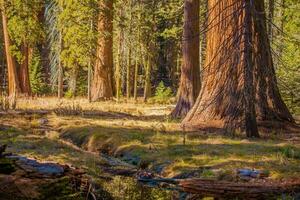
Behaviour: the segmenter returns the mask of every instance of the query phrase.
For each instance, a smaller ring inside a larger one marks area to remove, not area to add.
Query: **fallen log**
[[[195,194],[199,194],[207,196],[223,198],[237,198],[235,197],[246,199],[262,199],[275,197],[282,194],[294,194],[300,192],[300,180],[279,182],[266,181],[259,183],[237,183],[222,181],[213,180],[197,179],[186,179],[188,180],[183,180],[179,182],[179,186],[182,190],[186,192]]]
[[[191,194],[195,194],[206,197],[211,197],[225,199],[236,199],[234,198],[243,199],[275,199],[279,196],[283,194],[295,194],[300,193],[300,180],[290,180],[280,182],[278,181],[262,180],[259,182],[233,182],[223,181],[208,179],[177,179],[155,178],[153,179],[149,178],[139,178],[138,180],[146,184],[153,185],[158,185],[162,183],[174,185],[177,190]]]

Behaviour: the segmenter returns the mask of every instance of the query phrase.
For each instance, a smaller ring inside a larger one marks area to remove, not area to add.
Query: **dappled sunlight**
[[[2,123],[8,127],[4,131],[0,131],[0,142],[8,144],[8,150],[15,153],[44,162],[53,162],[81,168],[102,183],[101,179],[105,177],[111,179],[111,170],[123,170],[124,166],[134,167],[154,171],[167,178],[208,178],[222,180],[236,181],[238,169],[253,169],[267,171],[271,179],[291,179],[298,175],[300,168],[300,144],[289,142],[275,135],[273,139],[249,139],[239,136],[235,137],[217,134],[210,134],[203,132],[183,132],[179,123],[159,115],[161,120],[157,118],[141,118],[132,114],[128,115],[113,115],[88,116],[62,116],[51,112],[45,115],[29,115],[25,117],[17,115],[2,117]],[[108,168],[111,163],[117,164],[117,166]],[[142,112],[148,112],[147,108]],[[106,103],[101,104],[104,108]]]
[[[19,122],[18,127],[27,129],[26,133],[21,130],[15,131],[5,132],[1,139],[9,143],[11,148],[18,153],[31,157],[35,157],[41,160],[47,160],[91,168],[88,166],[97,166],[96,162],[103,163],[103,161],[95,161],[95,156],[79,150],[60,142],[60,140],[67,141],[79,148],[96,153],[103,153],[115,156],[121,159],[131,159],[132,155],[139,163],[143,160],[150,163],[168,163],[163,172],[164,176],[171,177],[192,170],[196,170],[202,167],[234,171],[240,168],[251,168],[268,170],[273,178],[288,177],[292,177],[296,172],[300,170],[300,159],[296,156],[300,155],[300,149],[299,144],[289,144],[288,142],[280,140],[252,140],[226,137],[218,135],[204,135],[195,132],[184,134],[180,130],[171,126],[180,127],[176,122],[160,122],[119,119],[110,120],[94,118],[94,119],[71,116],[61,116],[49,115],[47,118],[51,127],[55,127],[55,131],[50,131],[45,135],[38,135],[34,130],[39,127],[39,118],[30,119],[29,125],[24,119]],[[289,155],[286,151],[292,151],[293,155]]]
[[[300,7],[299,0],[205,0],[37,0],[33,1],[11,0],[0,0],[1,21],[0,54],[0,199],[75,200],[185,200],[200,199],[291,199],[300,197],[300,124],[299,55],[300,44],[299,35],[300,19],[297,12]]]

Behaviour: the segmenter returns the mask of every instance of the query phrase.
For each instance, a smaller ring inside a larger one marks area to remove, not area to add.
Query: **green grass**
[[[65,128],[60,137],[71,141],[78,146],[90,151],[99,151],[107,153],[111,155],[121,157],[128,154],[139,157],[143,160],[156,163],[171,162],[165,170],[164,174],[170,177],[188,171],[196,170],[202,167],[207,167],[224,171],[246,168],[268,170],[273,178],[288,178],[300,174],[300,150],[299,145],[287,143],[279,140],[250,140],[238,138],[234,139],[228,137],[218,136],[211,136],[195,137],[195,133],[187,134],[186,144],[183,144],[183,135],[179,132],[166,132],[162,133],[151,129],[143,129],[119,127],[91,126],[84,126],[74,127],[70,126],[69,128]],[[208,176],[207,173],[203,176]]]
[[[300,177],[300,146],[299,142],[288,141],[273,132],[268,139],[249,140],[240,136],[235,138],[213,134],[193,133],[186,133],[186,143],[183,145],[184,135],[181,131],[178,121],[173,121],[164,116],[170,108],[165,106],[140,104],[130,104],[105,102],[94,104],[89,107],[85,105],[84,110],[93,110],[93,106],[97,105],[97,111],[109,112],[109,115],[83,117],[77,116],[64,116],[48,115],[49,126],[55,130],[42,135],[36,133],[35,129],[39,127],[38,121],[40,117],[36,116],[30,122],[23,117],[2,118],[1,123],[21,128],[19,130],[13,129],[0,132],[0,143],[8,143],[11,151],[30,156],[63,163],[68,163],[85,168],[92,174],[99,174],[98,164],[104,163],[98,155],[100,151],[120,158],[130,155],[139,158],[139,162],[147,163],[151,166],[164,165],[163,176],[172,177],[184,173],[199,171],[197,176],[204,177],[224,177],[228,174],[234,174],[236,169],[247,168],[266,170],[270,172],[270,176],[275,179]],[[69,142],[80,148],[97,154],[90,154],[61,142],[61,140]],[[130,115],[118,115],[119,111]],[[22,109],[26,109],[25,104],[20,104]],[[37,102],[35,109],[43,103]],[[49,107],[56,107],[52,103]]]

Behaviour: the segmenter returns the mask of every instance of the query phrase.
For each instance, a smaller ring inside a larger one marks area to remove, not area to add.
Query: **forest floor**
[[[271,180],[291,179],[300,177],[300,133],[276,132],[264,134],[262,138],[250,140],[240,134],[230,135],[221,135],[212,133],[196,132],[183,133],[179,121],[170,119],[168,116],[174,105],[156,105],[128,102],[117,103],[113,102],[89,103],[84,99],[68,100],[58,100],[50,98],[39,98],[37,99],[22,99],[18,101],[18,107],[17,111],[4,112],[0,113],[0,144],[8,144],[8,151],[43,161],[51,161],[83,168],[92,176],[102,176],[102,169],[98,166],[105,166],[107,161],[105,155],[116,158],[125,165],[141,168],[146,168],[164,177],[173,178],[185,178],[194,177],[215,178],[219,180],[227,180],[231,181],[236,179],[236,170],[241,169],[254,169],[267,171]]]

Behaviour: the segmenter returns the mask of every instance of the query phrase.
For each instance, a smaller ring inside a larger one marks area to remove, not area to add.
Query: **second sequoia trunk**
[[[181,67],[181,77],[177,104],[171,115],[176,118],[185,117],[194,104],[197,97],[199,93],[200,87],[200,82],[199,49],[200,36],[199,29],[199,23],[200,25],[199,16],[199,0],[185,0],[184,11],[184,20],[183,43],[182,51],[183,55],[183,63]]]
[[[21,93],[25,95],[26,96],[30,96],[31,94],[31,89],[29,75],[29,65],[32,52],[32,49],[29,48],[27,44],[23,44],[21,48],[22,55],[24,56],[24,60],[22,62],[19,66],[19,71],[18,71],[20,87],[21,89]]]
[[[98,23],[98,31],[100,35],[98,40],[97,55],[94,71],[94,75],[92,83],[91,94],[92,101],[111,99],[113,96],[112,80],[113,60],[113,36],[112,38],[113,30],[113,1],[109,0],[104,0],[99,2],[100,13]]]
[[[208,19],[208,24],[206,62],[203,71],[202,89],[194,106],[185,119],[183,124],[194,128],[211,129],[211,128],[231,130],[236,129],[245,129],[246,106],[248,109],[252,106],[246,101],[252,98],[246,94],[251,94],[251,91],[245,92],[246,87],[249,83],[246,74],[245,63],[253,63],[249,75],[254,79],[249,81],[253,88],[253,93],[254,115],[259,125],[263,122],[294,122],[292,117],[281,97],[277,86],[277,82],[273,63],[266,25],[266,18],[264,8],[264,1],[258,0],[253,0],[250,5],[252,10],[250,16],[252,23],[250,43],[247,40],[247,35],[245,31],[247,27],[246,8],[247,3],[243,0],[208,0],[208,7],[209,12]],[[249,52],[245,46],[251,48],[249,57]]]

